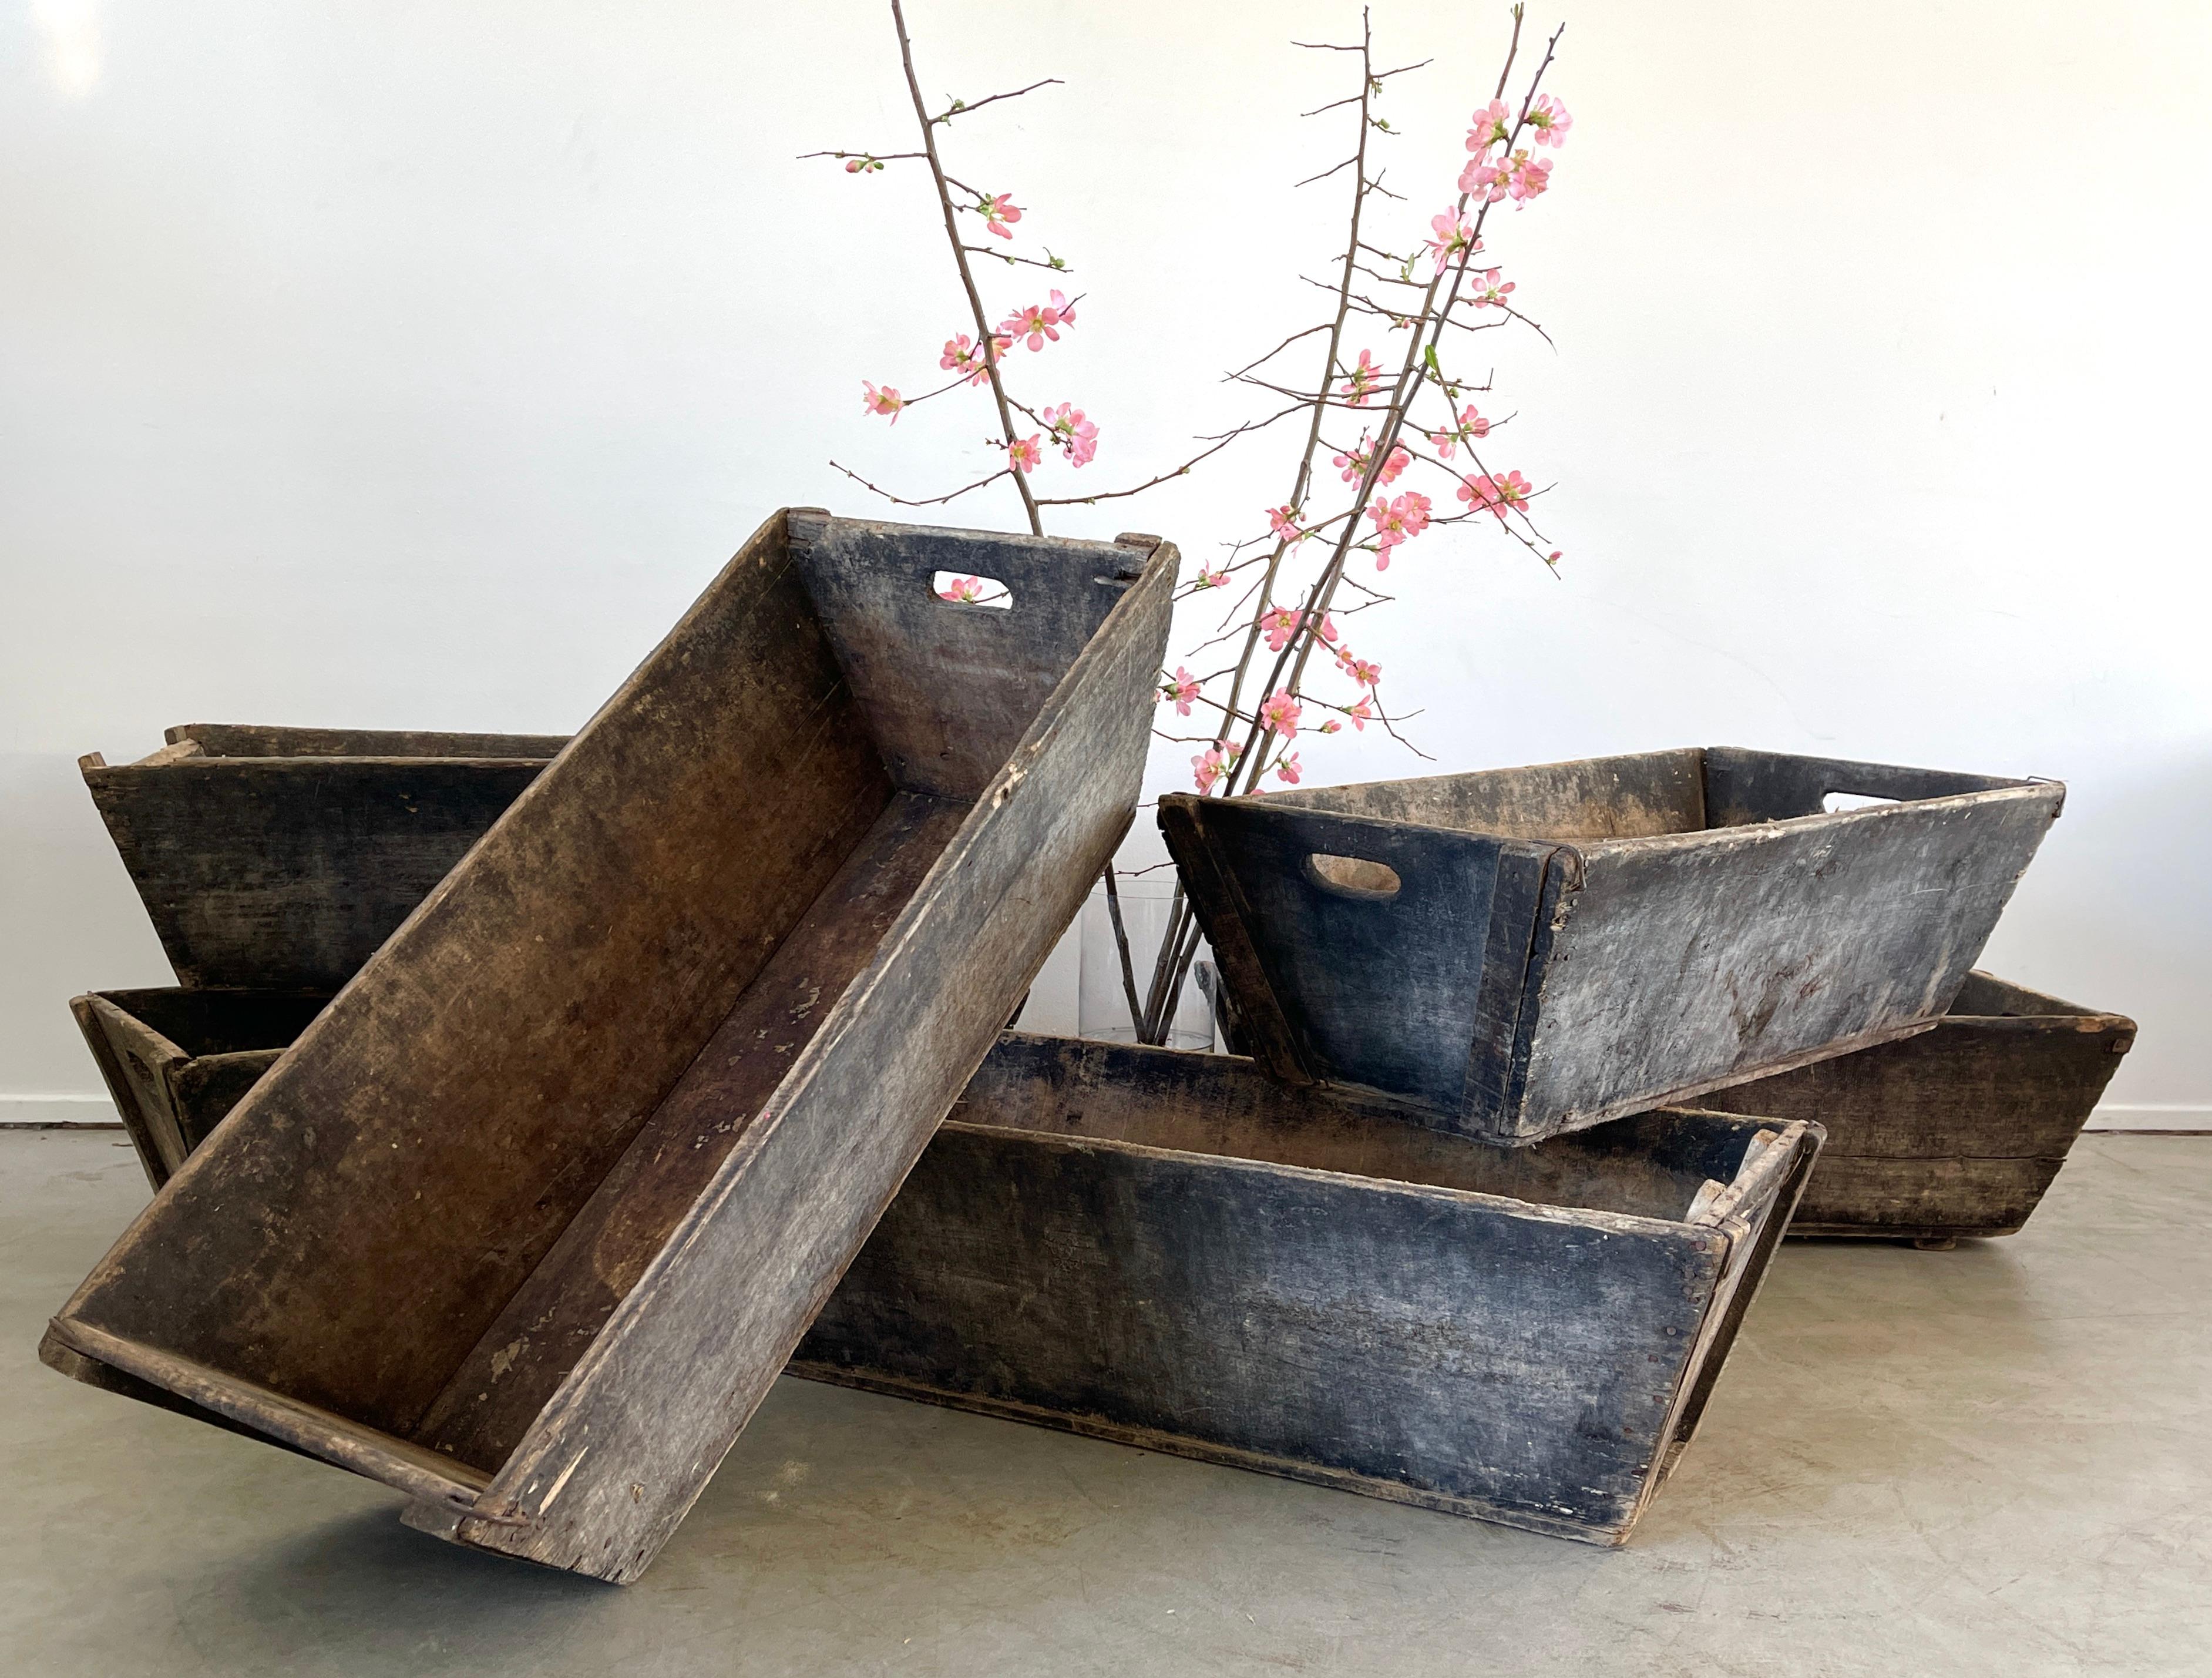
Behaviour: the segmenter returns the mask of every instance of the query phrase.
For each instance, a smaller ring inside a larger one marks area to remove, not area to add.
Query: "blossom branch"
[[[1016,432],[1000,370],[998,344],[972,275],[933,134],[935,121],[928,113],[915,70],[912,47],[899,0],[890,0],[890,8],[900,46],[902,63],[915,114],[921,125],[925,154],[937,193],[947,237],[969,306],[1006,445],[1010,451],[1016,443]],[[994,473],[971,488],[1011,475],[1018,491],[1032,534],[1043,534],[1041,517],[1024,472],[1014,469]]]

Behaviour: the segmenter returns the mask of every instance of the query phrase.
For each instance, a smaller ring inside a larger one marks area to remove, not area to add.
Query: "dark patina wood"
[[[410,1521],[467,1544],[618,1581],[636,1578],[674,1529],[992,1042],[1131,818],[1174,581],[1174,548],[1147,537],[1109,544],[921,529],[795,512],[771,519],[622,690],[501,818],[162,1190],[52,1323],[48,1359],[80,1376],[87,1361],[410,1493]],[[994,575],[1012,589],[1011,611],[945,603],[929,586],[939,568]]]
[[[95,753],[79,760],[85,781],[182,984],[199,988],[285,986],[333,993],[363,964],[560,750],[565,737],[300,728],[243,725],[188,725],[167,730],[167,745],[140,763],[110,767]]]
[[[1692,1432],[1818,1144],[1819,1126],[1661,1111],[1511,1151],[1413,1125],[1352,1095],[1286,1090],[1239,1059],[1006,1034],[976,1073],[796,1353],[790,1371],[1598,1542],[1620,1541]],[[501,1383],[495,1364],[455,1377],[440,1424],[417,1432],[439,1462],[472,1485],[477,1436],[528,1424],[526,1389]],[[599,1317],[632,1274],[597,1277],[557,1262],[541,1268],[479,1345],[506,1355],[540,1322],[574,1321],[571,1290]],[[180,1362],[160,1364],[157,1386],[52,1342],[48,1359],[92,1383],[219,1421],[222,1386]],[[326,1414],[290,1406],[288,1443],[349,1465],[360,1438]],[[596,1200],[558,1244],[572,1255],[622,1253]],[[233,994],[216,1007],[240,1030],[282,1032],[284,1004]],[[627,1180],[679,1167],[684,1149],[631,1150]],[[131,996],[144,1014],[200,1004],[186,992]],[[404,1453],[362,1469],[417,1492]]]
[[[158,1190],[331,1000],[323,993],[151,988],[91,994],[73,999],[70,1006],[153,1187]]]
[[[1286,1090],[1237,1058],[1008,1034],[975,1077],[797,1353],[793,1372],[1595,1542],[1620,1542],[1688,1438],[1818,1147],[1820,1128],[1675,1111],[1649,1114],[1514,1151],[1409,1124],[1352,1095]]]
[[[1705,1104],[1723,1110],[1786,1117],[1818,1117],[1830,1138],[1790,1233],[1934,1241],[2010,1234],[2019,1230],[2039,1204],[2136,1035],[2135,1022],[2118,1014],[2095,1012],[1978,972],[1970,976],[1946,1015],[1928,1033],[1711,1094]]]
[[[2063,799],[2060,785],[1716,748],[1225,799],[1164,796],[1158,820],[1214,952],[1247,1046],[1282,1081],[1362,1088],[1436,1124],[1515,1145],[1927,1029],[1950,1003]],[[1893,801],[1825,814],[1832,793]]]

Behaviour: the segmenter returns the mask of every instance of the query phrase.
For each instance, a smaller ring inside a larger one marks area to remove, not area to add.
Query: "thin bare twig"
[[[946,495],[921,499],[913,499],[902,497],[879,487],[834,459],[829,462],[833,467],[875,494],[896,505],[910,507],[922,507],[941,505],[985,486],[1010,471],[1012,468],[1002,468],[982,478]]]
[[[1003,100],[1017,98],[1046,86],[1063,85],[1057,77],[1043,79],[1020,88],[994,94],[970,103],[957,100],[945,112],[927,119],[933,123],[949,123],[957,117],[973,113],[988,105]]]
[[[970,307],[1006,447],[1010,449],[1017,439],[999,367],[997,344],[971,272],[933,135],[933,121],[927,111],[915,69],[912,47],[899,0],[890,0],[901,52],[902,62],[916,117],[921,125],[924,149],[938,196],[946,234]],[[1032,534],[1043,533],[1038,507],[1023,472],[1011,471]]]

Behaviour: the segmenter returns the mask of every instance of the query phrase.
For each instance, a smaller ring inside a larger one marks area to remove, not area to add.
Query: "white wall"
[[[0,1094],[50,1096],[97,1089],[61,1004],[75,989],[161,981],[164,965],[71,767],[77,751],[135,757],[191,719],[556,731],[584,719],[763,515],[784,502],[874,511],[826,456],[903,485],[943,487],[976,457],[981,418],[948,402],[886,431],[859,413],[861,377],[925,389],[959,310],[913,175],[856,179],[792,154],[836,144],[904,149],[903,97],[878,6],[288,4],[8,0],[0,25]],[[1403,598],[1366,635],[1446,769],[1720,741],[2067,779],[2070,803],[1987,957],[2001,972],[2142,1019],[2116,1103],[2212,1107],[2205,832],[2212,819],[2212,680],[2200,487],[2211,359],[2201,293],[2212,107],[2212,9],[2197,3],[1575,3],[1556,85],[1578,116],[1551,196],[1492,240],[1558,342],[1500,350],[1516,465],[1560,485],[1551,517],[1569,556],[1559,581],[1474,532],[1426,538],[1391,575]],[[1334,190],[1287,185],[1338,155],[1343,131],[1291,116],[1340,92],[1341,61],[1285,46],[1355,27],[1355,7],[915,3],[926,84],[971,96],[1052,73],[1069,84],[955,131],[959,173],[1011,190],[1086,291],[1079,328],[1039,371],[1041,398],[1077,398],[1106,428],[1097,481],[1167,462],[1182,437],[1250,411],[1216,376],[1303,322],[1338,231]],[[1409,225],[1442,204],[1473,88],[1492,76],[1504,8],[1382,0],[1386,51],[1442,58],[1395,102]],[[1066,533],[1157,530],[1204,554],[1285,492],[1287,444],[1255,443],[1163,495],[1066,517]],[[1349,739],[1305,753],[1318,780],[1414,772],[1387,743]],[[1004,526],[1013,509],[996,493],[957,516]],[[1039,289],[996,274],[986,282],[1009,305]]]

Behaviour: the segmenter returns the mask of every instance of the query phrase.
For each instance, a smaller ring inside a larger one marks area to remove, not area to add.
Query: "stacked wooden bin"
[[[1939,1239],[2015,1230],[2033,1208],[2133,1029],[1968,971],[2063,797],[2058,787],[1736,751],[1698,751],[1237,800],[1164,799],[1158,818],[1214,951],[1241,1056],[1115,1046],[998,1031],[1132,818],[1176,558],[1154,538],[1095,544],[863,523],[800,509],[773,519],[627,684],[575,739],[184,727],[152,759],[85,773],[183,984],[79,997],[73,1006],[158,1192],[52,1325],[41,1355],[69,1375],[319,1456],[404,1492],[409,1522],[459,1542],[622,1581],[647,1566],[780,1370],[1605,1543],[1622,1540],[1687,1442],[1793,1207],[1820,1232]],[[943,572],[998,578],[1010,610],[943,600]]]

